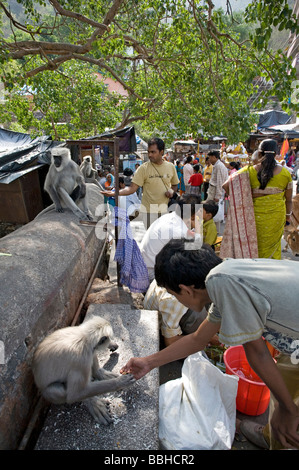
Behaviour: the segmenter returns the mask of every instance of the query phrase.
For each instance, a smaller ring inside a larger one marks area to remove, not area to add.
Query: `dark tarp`
[[[105,133],[84,139],[83,140],[108,139],[115,137],[119,137],[120,141],[119,142],[119,153],[126,153],[135,152],[137,149],[135,130],[134,126],[131,127],[127,127],[117,131],[108,131]]]
[[[34,170],[39,167],[50,163],[47,153],[50,148],[57,145],[57,143],[51,140],[49,136],[45,136],[33,138],[28,134],[20,133],[7,130],[0,128],[0,183],[4,184],[8,184],[20,177],[24,174]]]
[[[286,124],[290,121],[291,117],[286,112],[270,110],[259,115],[259,122],[257,126],[258,129],[271,127],[272,126]]]
[[[281,136],[281,138],[286,139],[284,138],[291,139],[298,139],[299,137],[299,132],[295,130],[289,129],[281,130],[277,129],[273,129],[269,128],[268,131],[270,134],[272,130],[272,132]]]
[[[0,153],[4,152],[7,150],[18,148],[22,148],[28,146],[33,145],[40,139],[38,138],[33,139],[29,134],[20,133],[0,128]]]
[[[253,133],[249,135],[251,136],[256,137],[262,136],[266,139],[267,138],[279,138],[283,140],[284,138],[293,139],[298,139],[299,137],[299,131],[298,131],[291,129],[268,128],[267,128],[260,129],[257,133]]]

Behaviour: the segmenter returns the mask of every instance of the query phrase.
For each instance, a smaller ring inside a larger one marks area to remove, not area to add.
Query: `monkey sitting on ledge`
[[[56,212],[64,212],[63,206],[69,209],[78,217],[83,220],[92,220],[87,204],[86,190],[86,186],[83,175],[79,167],[71,158],[70,150],[64,147],[56,147],[51,152],[51,163],[45,181],[44,188],[50,196],[55,206]],[[82,209],[76,204],[80,203]],[[46,209],[43,213],[44,213],[48,210]]]
[[[107,402],[97,395],[116,391],[130,386],[136,382],[132,374],[121,375],[99,368],[97,353],[107,348],[114,352],[118,348],[117,344],[111,341],[113,334],[112,328],[109,322],[100,317],[95,316],[78,326],[65,327],[52,333],[41,342],[34,353],[32,367],[35,382],[43,397],[48,401],[55,404],[72,403],[82,401],[86,404],[91,414],[98,423],[106,425],[111,423],[112,419],[107,408]]]
[[[80,169],[84,177],[85,183],[90,183],[94,184],[98,186],[100,190],[104,191],[104,189],[97,179],[98,177],[98,172],[92,166],[92,161],[91,156],[88,155],[83,157],[83,161],[81,165],[80,164]]]

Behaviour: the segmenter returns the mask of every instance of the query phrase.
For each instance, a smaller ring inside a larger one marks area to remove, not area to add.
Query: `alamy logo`
[[[126,220],[126,212],[123,208],[119,210],[119,221],[115,212],[115,208],[108,204],[101,204],[96,208],[95,217],[102,217],[98,221],[95,228],[96,237],[99,239],[105,239],[108,235],[111,239],[115,239],[115,227],[117,224],[120,228],[118,236],[118,239],[134,238],[133,230],[132,233]],[[183,206],[183,212],[181,217],[185,222],[188,228],[191,229],[191,218],[193,227],[192,231],[188,230],[195,240],[196,234],[200,235],[201,245],[197,239],[197,243],[191,246],[189,243],[187,249],[199,249],[202,244],[202,229],[203,215],[202,204],[196,204],[194,208],[195,215],[192,215],[192,210],[191,205],[187,204]],[[150,239],[156,239],[169,240],[172,238],[181,238],[181,235],[175,230],[173,225],[169,226],[166,224],[165,226],[161,225],[159,229],[159,234],[154,232],[150,234]],[[152,204],[150,213],[149,214],[151,224],[159,218],[158,213],[161,212],[167,214],[167,206],[164,204],[160,205]],[[146,208],[138,205],[136,209],[139,213],[134,221],[143,223],[143,213],[146,213]],[[177,206],[175,204],[168,208],[170,212],[175,210]]]

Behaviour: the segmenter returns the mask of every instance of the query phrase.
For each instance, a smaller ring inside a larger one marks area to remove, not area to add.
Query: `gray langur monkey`
[[[33,355],[32,368],[35,382],[43,397],[48,401],[55,404],[72,403],[82,401],[86,404],[89,411],[96,421],[102,424],[107,425],[111,423],[112,419],[107,408],[107,402],[97,395],[116,391],[130,386],[136,382],[132,374],[121,375],[99,368],[97,353],[107,348],[114,352],[119,346],[111,341],[113,333],[110,323],[101,317],[94,316],[78,326],[66,327],[55,331],[45,338],[38,346]]]
[[[100,189],[100,190],[104,191],[104,189],[97,179],[98,175],[97,170],[92,167],[92,161],[91,156],[88,155],[83,157],[83,161],[80,166],[80,169],[84,177],[85,182],[88,183],[92,183],[97,185]]]
[[[71,159],[70,150],[61,146],[51,150],[51,163],[45,181],[44,188],[50,196],[55,206],[56,212],[64,212],[62,204],[69,209],[78,217],[83,220],[92,220],[92,217],[87,207],[86,186],[83,176],[78,165]],[[77,203],[81,203],[82,209],[80,209]]]

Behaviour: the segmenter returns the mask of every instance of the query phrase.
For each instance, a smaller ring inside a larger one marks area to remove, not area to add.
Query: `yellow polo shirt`
[[[175,167],[173,163],[165,161],[160,165],[153,164],[149,161],[142,164],[137,170],[132,180],[133,183],[143,188],[143,192],[141,204],[141,212],[154,213],[166,213],[168,205],[169,199],[164,193],[173,185],[177,185],[179,181]]]
[[[207,244],[212,245],[216,242],[218,234],[216,225],[213,219],[214,218],[211,219],[203,222],[203,242]]]

